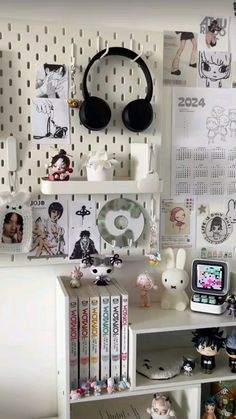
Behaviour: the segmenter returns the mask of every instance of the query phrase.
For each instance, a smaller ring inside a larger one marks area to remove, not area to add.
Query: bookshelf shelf
[[[160,360],[164,359],[167,352],[173,350],[176,356],[190,355],[198,358],[198,354],[191,342],[192,331],[197,328],[214,327],[227,328],[231,329],[236,326],[236,320],[225,314],[219,316],[193,312],[189,309],[183,312],[178,312],[174,310],[161,310],[157,303],[148,309],[142,309],[135,305],[129,306],[129,379],[132,387],[128,390],[111,394],[104,394],[100,396],[92,396],[75,401],[69,401],[70,387],[69,364],[69,298],[62,282],[58,278],[57,283],[57,340],[58,388],[58,419],[83,419],[85,412],[88,417],[90,411],[97,412],[103,405],[103,401],[106,400],[106,407],[111,406],[111,411],[114,406],[118,409],[126,403],[138,406],[141,399],[143,404],[138,411],[143,414],[143,406],[149,407],[154,392],[164,392],[171,395],[174,405],[182,419],[199,419],[200,414],[202,386],[207,385],[212,382],[226,380],[235,380],[235,374],[231,373],[228,366],[228,360],[223,349],[216,359],[216,367],[211,374],[205,374],[201,371],[199,359],[198,359],[192,376],[187,376],[181,373],[167,380],[155,380],[147,378],[136,371],[138,358],[147,352],[153,351],[157,353]]]
[[[41,192],[46,195],[53,194],[105,194],[112,194],[116,193],[121,194],[136,194],[143,193],[150,194],[148,193],[159,194],[162,190],[163,186],[163,182],[161,180],[156,182],[150,181],[145,179],[145,187],[142,183],[142,181],[132,180],[124,178],[125,179],[117,179],[113,181],[90,181],[74,178],[73,178],[68,181],[50,181],[46,178],[42,177],[41,180]]]

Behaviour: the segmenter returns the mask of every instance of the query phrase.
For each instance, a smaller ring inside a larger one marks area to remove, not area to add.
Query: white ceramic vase
[[[87,174],[87,180],[90,181],[109,181],[113,180],[113,176],[114,168],[112,167],[108,169],[101,167],[98,166],[96,169],[92,167],[88,167],[86,168]]]

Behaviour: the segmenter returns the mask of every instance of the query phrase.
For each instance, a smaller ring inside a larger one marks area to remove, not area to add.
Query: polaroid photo
[[[63,64],[51,64],[45,63],[43,64],[37,64],[36,69],[36,82],[35,86],[36,92],[36,97],[42,98],[59,99],[68,99],[68,72],[67,67]]]
[[[13,203],[8,203],[0,208],[0,253],[7,253],[11,254],[20,253],[27,253],[29,250],[31,245],[32,231],[32,209],[28,206],[21,203],[11,202]]]
[[[40,200],[32,201],[33,225],[32,230],[32,243],[28,258],[49,258],[64,257],[68,256],[68,222],[67,199],[62,197],[61,196],[59,201],[49,197],[45,197]]]
[[[57,144],[61,145],[70,143],[69,118],[69,114],[68,105],[66,100],[58,99],[47,99],[37,98],[32,101],[31,109],[32,121],[32,131],[33,139],[36,143],[48,145]]]
[[[195,243],[195,215],[194,198],[188,198],[178,202],[172,199],[163,199],[161,203],[161,248],[174,247],[182,247],[189,248],[194,247]]]

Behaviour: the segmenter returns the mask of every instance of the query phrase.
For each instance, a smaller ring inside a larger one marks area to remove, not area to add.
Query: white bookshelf
[[[129,376],[131,389],[123,392],[83,398],[77,401],[70,401],[69,396],[70,391],[69,383],[69,299],[62,282],[58,278],[57,283],[57,337],[58,391],[58,419],[80,419],[94,415],[105,402],[107,407],[115,405],[117,409],[126,403],[138,405],[142,401],[140,409],[150,407],[153,392],[169,393],[175,408],[181,419],[200,419],[202,385],[216,381],[227,380],[235,380],[235,374],[231,373],[228,364],[228,360],[222,348],[220,355],[216,357],[216,367],[211,374],[204,374],[200,368],[200,363],[197,363],[192,376],[189,377],[181,373],[175,377],[167,380],[151,380],[136,372],[137,357],[144,348],[158,351],[158,356],[165,356],[166,351],[171,349],[169,345],[173,344],[175,353],[184,354],[195,353],[196,359],[199,355],[189,340],[192,331],[197,328],[210,327],[231,328],[236,326],[236,320],[226,314],[220,316],[193,312],[189,309],[183,312],[178,312],[174,310],[161,310],[157,303],[153,303],[152,307],[144,310],[136,305],[131,306],[129,312]],[[161,341],[161,346],[156,344],[157,340]],[[177,345],[176,340],[182,343]]]

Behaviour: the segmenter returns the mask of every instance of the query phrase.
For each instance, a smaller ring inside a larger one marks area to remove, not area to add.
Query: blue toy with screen
[[[191,275],[193,295],[191,299],[190,306],[193,311],[197,311],[215,314],[222,314],[226,309],[227,305],[226,300],[229,289],[229,268],[228,263],[223,261],[199,260],[198,259],[193,261]]]

